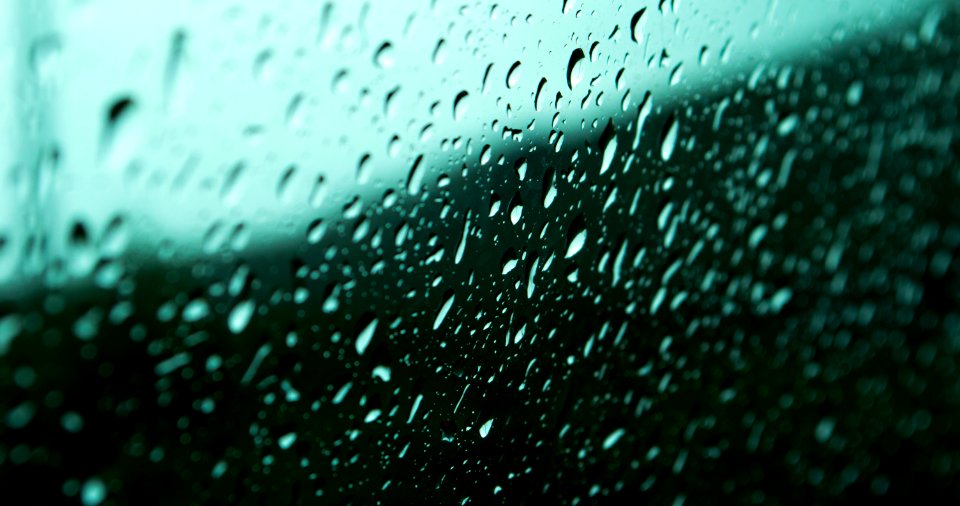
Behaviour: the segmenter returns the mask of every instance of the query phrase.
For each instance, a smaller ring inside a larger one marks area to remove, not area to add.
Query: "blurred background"
[[[950,0],[830,0],[457,2],[444,0],[292,1],[266,6],[226,0],[16,0],[0,5],[0,401],[0,491],[4,504],[529,504],[787,504],[960,499],[960,203],[960,72],[960,3]]]

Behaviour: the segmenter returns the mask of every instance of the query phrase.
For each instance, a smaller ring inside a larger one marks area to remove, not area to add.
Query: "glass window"
[[[409,504],[625,504],[784,503],[960,497],[960,280],[956,258],[960,245],[960,72],[960,7],[953,1],[831,0],[454,2],[449,0],[240,2],[224,0],[43,0],[0,3],[0,494],[12,504]]]

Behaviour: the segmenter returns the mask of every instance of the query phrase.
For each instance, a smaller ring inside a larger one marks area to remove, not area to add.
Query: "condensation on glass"
[[[225,1],[22,0],[0,4],[0,492],[14,503],[128,504],[501,503],[784,503],[917,498],[915,493],[960,498],[960,271],[960,168],[960,7],[953,1],[706,0],[509,2],[422,0],[247,2]]]

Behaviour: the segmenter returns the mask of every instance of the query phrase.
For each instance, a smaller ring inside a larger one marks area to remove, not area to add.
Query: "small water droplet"
[[[446,41],[442,38],[438,40],[438,42],[433,52],[432,59],[433,63],[437,65],[441,65],[445,62],[446,58]]]
[[[568,86],[572,91],[584,78],[585,55],[582,49],[577,48],[572,53],[568,63],[567,74],[567,82]]]
[[[106,497],[107,491],[105,484],[100,478],[93,478],[86,481],[83,486],[81,492],[81,500],[84,506],[96,506],[102,503]]]
[[[675,150],[678,138],[679,128],[679,122],[675,115],[671,114],[664,125],[661,137],[661,147],[660,152],[662,160],[667,161],[671,158]]]
[[[291,184],[296,174],[296,166],[292,165],[286,168],[281,175],[277,185],[276,192],[277,199],[282,202],[289,202],[289,197]]]
[[[599,173],[603,174],[609,170],[616,156],[617,146],[617,137],[612,122],[608,122],[608,124],[601,136],[600,141],[602,149],[602,161]]]
[[[392,372],[390,368],[385,366],[380,365],[375,367],[372,372],[372,377],[378,378],[384,382],[388,382],[391,380]]]
[[[285,116],[287,127],[292,131],[298,131],[303,129],[305,120],[305,115],[304,108],[305,102],[303,94],[298,94],[293,97],[288,105]]]
[[[481,152],[480,157],[480,164],[483,165],[489,163],[492,157],[492,149],[489,144],[484,146]]]
[[[555,171],[552,167],[548,167],[544,175],[543,182],[543,207],[546,209],[550,207],[554,201],[558,193],[555,185],[554,184]]]
[[[851,106],[857,106],[860,102],[863,94],[864,86],[862,81],[857,80],[851,83],[847,91],[846,96],[847,103]]]
[[[777,131],[778,135],[783,136],[788,135],[794,131],[799,124],[800,119],[796,112],[787,116],[779,123],[777,127]]]
[[[460,241],[457,248],[455,255],[455,264],[459,264],[463,257],[466,247],[468,237],[471,225],[471,213],[468,211],[464,221],[463,229]]]
[[[320,207],[326,199],[327,187],[325,183],[325,179],[323,175],[319,175],[314,183],[309,199],[310,205],[315,208]]]
[[[394,55],[394,50],[393,45],[389,42],[383,42],[376,51],[374,55],[374,63],[379,67],[386,69],[392,68],[395,64]]]
[[[505,275],[512,271],[516,266],[518,262],[518,258],[516,250],[510,248],[503,256],[501,260],[501,270],[503,275]]]
[[[645,22],[645,18],[646,8],[642,8],[634,14],[631,20],[630,26],[631,28],[631,37],[634,42],[642,43],[643,35],[643,29]]]
[[[494,419],[488,419],[484,424],[480,426],[479,431],[481,438],[485,438],[489,435]]]
[[[141,136],[138,119],[139,115],[137,104],[131,96],[122,96],[111,103],[107,110],[101,137],[100,150],[100,156],[106,166],[112,169],[123,169],[135,155],[139,147]]]
[[[164,81],[164,93],[163,98],[165,107],[170,108],[177,105],[180,93],[182,68],[183,64],[186,41],[186,32],[182,30],[176,30],[172,36],[165,70]]]
[[[355,341],[355,347],[358,355],[362,355],[369,345],[374,335],[379,320],[377,318],[373,318],[359,333]]]
[[[407,190],[410,195],[417,195],[421,188],[424,174],[423,163],[423,155],[419,155],[414,161],[409,173],[407,184]]]
[[[260,52],[254,60],[253,67],[253,75],[258,82],[266,84],[272,81],[274,76],[274,63],[273,52],[268,49]]]
[[[468,103],[467,99],[469,96],[468,92],[462,90],[455,98],[453,104],[453,116],[455,121],[460,121],[468,109]]]
[[[54,80],[59,74],[62,49],[62,43],[60,37],[56,35],[49,35],[36,40],[33,44],[30,50],[30,61],[31,69],[39,83],[43,84],[47,84]]]
[[[540,111],[543,107],[543,103],[542,103],[545,98],[544,90],[546,86],[547,82],[547,78],[542,78],[539,84],[534,97],[534,105],[536,111]]]
[[[608,450],[614,446],[625,434],[625,429],[619,428],[609,434],[602,443],[602,447],[604,450]]]
[[[365,416],[364,421],[366,423],[371,423],[375,421],[379,418],[381,414],[381,410],[377,409],[373,409]]]
[[[281,436],[278,440],[278,445],[281,449],[286,450],[290,448],[297,440],[297,435],[294,431]]]
[[[481,82],[481,93],[484,94],[486,93],[489,80],[493,67],[492,63],[486,67],[484,75]]]
[[[228,469],[228,465],[225,461],[221,460],[216,463],[211,472],[211,477],[215,479],[222,477]]]
[[[586,243],[587,236],[587,232],[582,214],[573,220],[568,231],[567,250],[565,254],[565,258],[571,258],[580,252]]]
[[[238,303],[231,312],[228,318],[228,327],[230,331],[236,334],[243,332],[246,328],[250,321],[256,306],[252,300],[245,300]]]
[[[521,61],[516,61],[509,69],[506,76],[506,86],[511,89],[515,87],[519,82],[519,70],[521,66]]]
[[[520,157],[515,163],[515,170],[520,181],[524,181],[527,171],[528,163],[526,158]]]
[[[436,330],[441,326],[446,316],[450,310],[455,300],[455,293],[452,291],[448,291],[445,295],[445,300],[438,311],[433,324],[433,329]]]
[[[220,191],[220,198],[223,203],[228,206],[232,206],[236,205],[240,202],[240,198],[242,191],[241,181],[245,172],[246,167],[242,160],[232,166],[225,175]]]
[[[368,153],[364,153],[359,160],[357,165],[356,176],[358,184],[365,184],[369,181],[370,173],[370,168],[372,156]]]
[[[498,213],[501,205],[501,201],[498,195],[495,193],[491,195],[489,211],[488,216],[491,217]]]
[[[827,417],[820,420],[815,429],[815,437],[819,443],[825,443],[830,439],[833,434],[836,423],[835,418]]]
[[[509,215],[511,223],[515,225],[519,222],[522,216],[523,210],[523,204],[521,195],[518,191],[511,201],[510,206],[510,213]]]

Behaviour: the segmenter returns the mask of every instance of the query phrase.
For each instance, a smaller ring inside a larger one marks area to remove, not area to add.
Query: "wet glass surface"
[[[358,2],[286,2],[276,6],[223,1],[47,1],[0,5],[0,365],[0,491],[6,504],[408,504],[814,503],[960,497],[960,283],[956,258],[960,244],[959,5],[951,1],[742,1]]]

